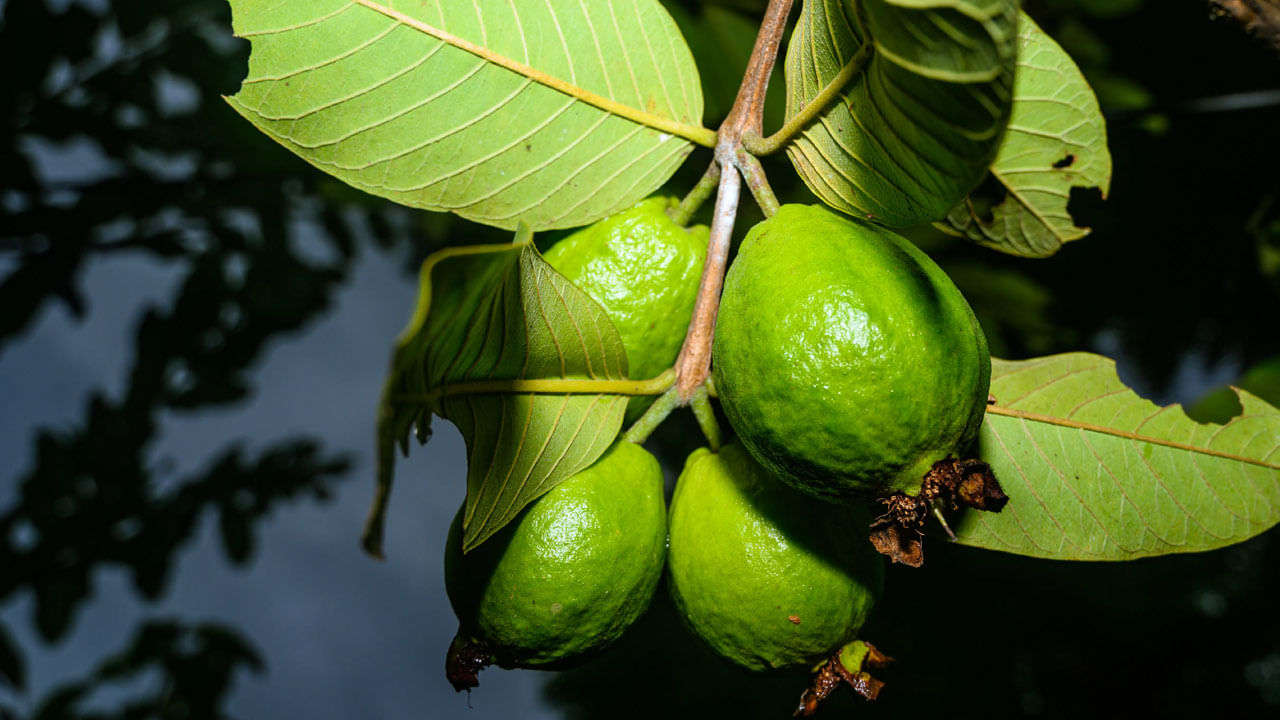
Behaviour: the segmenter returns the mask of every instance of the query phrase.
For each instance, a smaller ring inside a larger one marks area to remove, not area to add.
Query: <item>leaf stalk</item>
[[[720,165],[713,161],[699,181],[681,201],[678,206],[669,211],[669,215],[675,223],[683,227],[688,225],[697,211],[712,195],[718,187],[721,172]]]
[[[743,147],[750,153],[757,156],[769,155],[788,145],[795,137],[832,103],[838,100],[846,87],[864,68],[872,55],[874,45],[869,41],[864,43],[854,55],[819,93],[776,132],[767,137],[762,137],[757,133],[744,133],[742,140]]]
[[[758,159],[744,148],[740,147],[736,155],[737,166],[742,173],[746,183],[758,205],[766,217],[772,217],[780,206],[776,196],[772,189],[762,166]]]
[[[673,387],[658,398],[623,434],[622,440],[642,445],[672,411],[681,404],[677,389]]]

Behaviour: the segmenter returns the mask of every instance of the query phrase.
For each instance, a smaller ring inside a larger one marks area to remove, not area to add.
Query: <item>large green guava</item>
[[[883,580],[883,560],[866,539],[868,512],[861,506],[826,503],[797,492],[772,477],[738,444],[731,444],[714,453],[702,448],[690,455],[677,482],[669,517],[668,586],[673,600],[690,629],[720,655],[751,671],[813,666],[856,637],[880,593]]]
[[[462,509],[455,518],[448,537],[445,560],[446,589],[461,626],[449,657],[449,677],[459,689],[475,685],[474,673],[491,661],[505,667],[554,667],[599,649],[616,639],[647,608],[662,574],[666,549],[666,509],[661,468],[653,456],[635,443],[618,442],[597,462],[553,488],[521,512],[511,523],[468,554],[461,551]]]
[[[845,218],[818,206],[787,205],[749,231],[726,277],[713,344],[713,379],[725,413],[746,448],[764,467],[799,490],[827,499],[842,500],[918,492],[923,477],[937,461],[962,453],[974,438],[985,412],[991,366],[985,336],[961,293],[939,267],[906,239],[883,228]]]

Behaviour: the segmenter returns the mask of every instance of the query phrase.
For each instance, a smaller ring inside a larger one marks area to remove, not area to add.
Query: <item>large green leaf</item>
[[[1242,541],[1280,523],[1280,410],[1243,391],[1238,392],[1243,412],[1224,425],[1195,423],[1177,406],[1160,407],[1137,396],[1119,381],[1112,360],[1092,354],[1075,353],[1015,362],[993,360],[992,393],[996,400],[986,416],[980,435],[979,455],[988,462],[1011,500],[999,514],[970,512],[960,518],[957,535],[962,544],[1045,558],[1080,560],[1126,560],[1148,556],[1208,550]]]
[[[521,509],[560,482],[592,463],[607,449],[621,428],[627,396],[538,392],[532,381],[554,379],[626,380],[626,352],[617,331],[601,306],[548,265],[533,246],[526,227],[521,239],[512,245],[472,246],[442,250],[427,259],[421,272],[419,306],[398,344],[384,394],[379,423],[379,481],[385,494],[390,484],[396,442],[406,449],[410,432],[416,426],[420,440],[427,440],[432,412],[454,422],[466,441],[468,457],[464,550],[474,548],[515,517]],[[381,509],[377,505],[366,533],[366,547],[376,554],[380,552]]]
[[[1064,243],[1084,237],[1090,229],[1076,226],[1067,209],[1072,187],[1099,188],[1104,198],[1109,190],[1112,160],[1107,146],[1105,122],[1092,89],[1070,57],[1025,14],[1019,24],[1019,49],[1012,112],[1003,142],[989,172],[1006,194],[1003,200],[989,209],[980,206],[981,200],[967,198],[953,207],[941,229],[959,233],[978,243],[1011,254],[1029,257],[1043,257],[1055,253]]]
[[[656,0],[612,0],[606,3],[559,0],[514,3],[509,0],[306,0],[231,0],[235,33],[252,41],[249,74],[230,104],[263,131],[317,167],[363,190],[413,207],[451,211],[475,221],[510,229],[523,220],[536,229],[582,225],[634,204],[666,180],[692,148],[690,140],[713,144],[714,132],[701,128],[702,94],[692,55],[670,17]]]
[[[893,227],[936,221],[979,182],[995,153],[1008,116],[1016,51],[1017,0],[961,0],[945,3],[927,0],[806,0],[786,55],[787,117],[792,118],[817,99],[827,86],[839,84],[842,68],[866,60],[840,93],[787,147],[787,154],[809,188],[831,207]],[[869,58],[863,46],[872,43]]]

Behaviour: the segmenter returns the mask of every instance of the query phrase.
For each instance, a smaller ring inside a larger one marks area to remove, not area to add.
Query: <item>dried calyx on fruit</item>
[[[827,503],[797,492],[770,475],[736,442],[715,453],[703,448],[688,456],[672,499],[669,524],[668,589],[686,626],[720,656],[751,672],[820,667],[802,701],[801,714],[810,714],[835,687],[845,683],[872,699],[880,686],[866,671],[884,666],[889,660],[857,637],[882,591],[884,562],[864,536],[869,514],[862,505]]]
[[[835,502],[882,499],[885,511],[872,530],[877,547],[896,561],[917,565],[921,563],[920,528],[931,510],[968,505],[998,511],[1005,498],[986,464],[960,460],[973,442],[984,415],[990,377],[990,360],[985,337],[966,301],[944,272],[909,241],[883,228],[847,219],[818,206],[786,205],[748,233],[726,278],[713,347],[713,379],[726,415],[746,448],[760,464],[796,489]]]

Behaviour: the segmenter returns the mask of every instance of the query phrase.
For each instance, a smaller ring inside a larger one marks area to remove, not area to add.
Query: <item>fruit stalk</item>
[[[720,167],[718,163],[712,162],[702,177],[692,190],[684,197],[676,208],[671,209],[668,213],[674,222],[681,226],[687,226],[692,220],[693,216],[702,205],[716,190],[719,184],[720,176]]]
[[[742,146],[742,136],[746,131],[759,135],[762,129],[765,94],[791,10],[792,0],[770,0],[734,104],[717,133],[715,160],[721,171],[706,260],[692,317],[683,347],[676,362],[677,379],[676,386],[680,400],[686,404],[705,382],[710,372],[712,338],[742,184],[737,165],[737,155]]]

